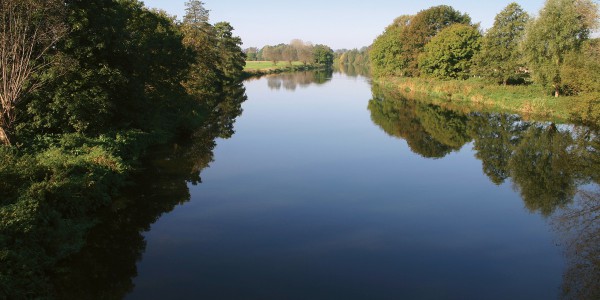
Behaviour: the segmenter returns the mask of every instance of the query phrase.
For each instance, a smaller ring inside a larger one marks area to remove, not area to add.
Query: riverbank
[[[530,119],[563,123],[568,122],[581,122],[596,126],[600,125],[597,113],[598,107],[598,101],[590,97],[553,97],[550,93],[546,93],[542,87],[531,85],[510,86],[492,85],[481,80],[473,79],[463,81],[397,77],[380,77],[372,80],[383,87],[395,89],[405,97],[448,107],[466,112],[475,111],[491,111],[515,113],[521,115],[526,119]]]
[[[323,67],[319,65],[305,65],[301,62],[292,62],[291,66],[288,62],[280,62],[276,65],[269,61],[247,61],[242,76],[244,79],[258,76],[258,77],[271,74],[275,74],[288,72],[305,71],[322,69]]]
[[[62,292],[54,286],[53,278],[61,276],[52,273],[60,263],[80,252],[86,244],[90,231],[97,227],[106,213],[118,215],[132,204],[123,199],[123,190],[132,186],[133,178],[154,168],[146,164],[147,153],[156,148],[172,149],[175,154],[186,160],[179,165],[190,167],[178,179],[178,186],[185,186],[185,182],[199,182],[199,173],[212,159],[211,153],[215,138],[229,138],[233,133],[233,124],[242,111],[241,105],[245,100],[245,88],[240,84],[226,88],[221,96],[211,100],[212,104],[195,111],[195,119],[184,127],[177,128],[164,123],[165,130],[144,131],[136,129],[124,130],[93,136],[77,133],[41,135],[26,145],[6,146],[0,145],[0,254],[0,263],[4,266],[0,271],[0,299],[11,298],[63,298],[55,296]],[[184,153],[174,151],[189,143],[198,144]],[[168,198],[184,195],[168,190]],[[173,156],[166,156],[165,161],[173,161]],[[173,188],[176,184],[167,184],[165,189]]]

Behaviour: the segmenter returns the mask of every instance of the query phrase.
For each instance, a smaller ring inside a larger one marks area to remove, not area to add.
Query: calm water
[[[122,218],[113,227],[132,234],[120,233],[124,249],[111,252],[119,257],[110,268],[112,276],[125,278],[106,285],[125,291],[133,289],[126,299],[556,299],[568,290],[570,296],[597,290],[598,264],[574,264],[591,258],[573,255],[571,246],[583,247],[593,258],[598,256],[598,244],[581,242],[574,232],[594,212],[584,210],[589,203],[598,207],[598,143],[594,132],[582,127],[526,122],[514,116],[480,113],[463,114],[434,106],[416,103],[372,85],[367,78],[336,73],[296,73],[245,81],[247,100],[243,104],[243,114],[235,120],[234,130],[212,144],[212,135],[197,135],[192,153],[179,163],[170,157],[155,164],[173,163],[168,172],[144,173],[149,197],[163,200],[138,205],[135,213],[149,216],[138,223]],[[574,211],[582,213],[575,223],[567,214]],[[598,224],[592,223],[592,235],[598,236]],[[199,178],[189,171],[202,171]]]

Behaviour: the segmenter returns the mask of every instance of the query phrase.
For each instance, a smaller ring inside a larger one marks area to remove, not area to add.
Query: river
[[[597,132],[586,127],[527,121],[517,116],[488,112],[462,112],[413,101],[373,84],[368,77],[344,73],[308,72],[269,76],[245,81],[246,97],[241,115],[225,125],[227,134],[199,134],[182,161],[172,156],[183,148],[171,149],[140,177],[139,193],[146,197],[125,215],[119,214],[113,224],[93,233],[112,250],[99,246],[78,258],[83,270],[98,269],[94,276],[100,278],[87,291],[114,289],[128,299],[547,299],[592,297],[598,293],[599,226],[597,221],[599,202],[599,168]]]

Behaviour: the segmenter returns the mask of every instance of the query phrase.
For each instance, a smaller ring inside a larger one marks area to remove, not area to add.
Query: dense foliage
[[[497,83],[533,83],[546,87],[551,87],[554,95],[567,94],[585,96],[580,106],[597,116],[588,116],[587,119],[599,118],[597,110],[598,88],[594,84],[581,78],[577,79],[575,68],[580,68],[579,74],[597,74],[594,65],[586,66],[583,61],[596,62],[593,58],[597,43],[589,42],[591,32],[598,28],[598,5],[592,0],[547,0],[538,17],[532,19],[517,3],[511,3],[497,15],[493,26],[478,40],[479,32],[455,25],[451,31],[444,30],[454,24],[469,25],[471,21],[469,16],[462,14],[447,6],[437,6],[420,12],[413,16],[402,16],[395,20],[372,44],[369,55],[374,76],[433,76],[443,79],[465,79],[471,77],[482,77]]]
[[[396,76],[404,76],[408,75],[407,70],[409,59],[405,52],[404,39],[405,32],[407,27],[406,23],[394,24],[387,28],[384,33],[377,38],[371,46],[369,56],[374,75],[379,76],[389,75]],[[410,20],[409,16],[405,17]]]
[[[354,49],[350,50],[344,49],[336,50],[335,52],[334,63],[339,66],[347,66],[362,67],[366,67],[370,65],[369,53],[369,49],[366,47],[359,49]]]
[[[501,82],[505,85],[511,80],[515,82],[524,75],[523,68],[523,56],[519,48],[524,35],[527,24],[529,21],[529,16],[517,3],[511,3],[502,11],[496,17],[493,27],[488,30],[482,40],[481,50],[478,54],[475,60],[478,68],[478,73],[497,82]]]
[[[584,41],[588,39],[591,32],[598,24],[598,7],[594,2],[585,0],[547,0],[545,7],[540,12],[540,16],[532,21],[527,30],[525,39],[523,44],[529,65],[532,68],[534,79],[545,86],[551,86],[554,90],[557,97],[561,93],[562,79],[561,68],[564,64],[566,54],[575,51],[579,51]]]
[[[3,20],[24,20],[22,32],[39,25],[50,26],[49,31],[67,29],[49,48],[33,47],[40,59],[29,61],[39,72],[23,82],[21,100],[11,104],[11,114],[17,116],[8,127],[6,122],[0,124],[14,146],[0,146],[0,298],[11,299],[34,298],[55,298],[58,291],[49,280],[53,266],[80,251],[90,229],[98,222],[100,212],[111,208],[146,150],[151,146],[165,143],[177,137],[189,136],[198,131],[211,132],[207,139],[231,137],[233,120],[241,113],[241,103],[245,98],[240,79],[246,58],[240,47],[242,41],[233,35],[233,28],[226,21],[212,26],[201,1],[191,0],[186,3],[186,15],[181,23],[161,11],[149,10],[138,0],[68,0],[60,5],[61,23],[40,22],[46,18],[56,21],[50,14],[57,9],[52,1],[28,0],[38,15],[28,18],[29,10],[21,9],[1,12]],[[197,171],[205,167],[209,160],[199,158],[189,166],[198,165]],[[29,86],[36,81],[35,90]]]
[[[424,52],[419,59],[419,67],[423,75],[441,78],[445,78],[464,79],[468,78],[471,70],[472,60],[473,56],[479,51],[481,36],[477,28],[469,25],[456,24],[444,29],[429,42],[424,48]]]
[[[370,55],[375,74],[388,75],[415,76],[419,76],[419,66],[418,64],[419,56],[423,53],[425,45],[441,31],[450,25],[459,23],[464,24],[469,24],[471,20],[469,16],[461,13],[448,6],[442,5],[423,10],[414,16],[402,16],[396,19],[393,24],[387,27],[384,33],[374,41]]]

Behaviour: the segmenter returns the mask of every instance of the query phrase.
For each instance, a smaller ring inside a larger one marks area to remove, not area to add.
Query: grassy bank
[[[280,73],[287,72],[302,71],[313,70],[321,68],[321,66],[311,65],[305,65],[301,62],[298,61],[292,62],[291,66],[288,62],[278,62],[276,66],[272,61],[247,61],[244,70],[244,77],[249,77]]]
[[[481,80],[473,79],[464,81],[452,80],[445,81],[443,80],[416,78],[382,77],[373,80],[377,83],[396,90],[408,98],[432,103],[465,111],[485,111],[506,112],[518,114],[528,119],[558,122],[576,121],[596,125],[600,125],[596,112],[598,108],[598,100],[590,97],[554,97],[542,87],[533,85],[527,86],[505,86],[489,84]]]
[[[294,61],[291,65],[287,62],[279,62],[275,64],[271,61],[246,61],[246,65],[244,69],[244,71],[264,71],[280,69],[284,69],[289,67],[298,66],[302,66],[303,64],[302,62],[298,61]]]

